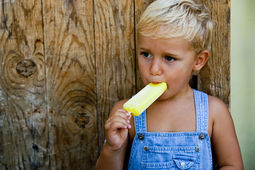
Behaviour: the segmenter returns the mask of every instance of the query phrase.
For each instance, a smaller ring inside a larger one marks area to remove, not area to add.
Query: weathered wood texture
[[[99,143],[102,144],[104,140],[104,123],[114,103],[124,98],[129,98],[135,91],[135,76],[134,37],[133,33],[134,23],[134,5],[132,0],[126,1],[106,0],[108,1],[95,0],[95,30],[96,64],[97,92],[97,104],[99,133]]]
[[[202,0],[211,10],[211,15],[214,22],[214,27],[212,44],[211,55],[207,65],[202,69],[198,77],[198,85],[199,89],[204,91],[212,95],[216,96],[220,98],[227,104],[229,104],[230,96],[230,0]]]
[[[17,0],[0,0],[0,7],[0,150],[0,169],[94,169],[96,160],[102,146],[104,138],[104,123],[107,118],[112,107],[118,100],[129,97],[143,86],[139,76],[136,58],[135,26],[142,12],[153,0],[130,0],[126,1],[106,0]],[[198,76],[198,88],[221,98],[227,103],[229,102],[229,54],[230,49],[229,26],[230,2],[221,0],[214,1],[204,0],[212,10],[212,14],[215,25],[212,48],[212,55],[208,64]]]
[[[40,1],[21,1],[1,1],[0,6],[1,11],[0,16],[1,21],[0,30],[0,81],[0,121],[1,141],[0,165],[1,169],[31,169],[48,166],[48,149],[46,149],[48,144],[48,128],[45,97],[45,78],[43,33],[42,18],[42,9]]]
[[[44,32],[45,63],[46,67],[46,95],[49,131],[49,144],[48,148],[51,167],[58,169],[92,169],[98,153],[97,113],[96,109],[97,98],[96,89],[94,40],[93,13],[93,0],[72,1],[53,0],[42,0]]]

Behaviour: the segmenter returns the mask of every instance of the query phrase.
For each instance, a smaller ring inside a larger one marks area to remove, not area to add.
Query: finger
[[[114,121],[120,121],[130,123],[130,117],[122,113],[117,113],[113,115],[106,120],[105,124],[108,124]]]
[[[123,117],[125,119],[130,119],[131,117],[131,113],[126,111],[127,110],[122,109],[118,109],[120,110],[117,110],[115,114],[112,116],[118,116],[116,115]]]
[[[127,125],[130,124],[130,121],[127,116],[124,117],[119,115],[115,115],[117,116],[112,117],[109,122],[109,123],[114,122],[121,122],[127,124]]]
[[[107,119],[105,123],[105,129],[109,129],[110,126],[112,122],[119,121],[123,122],[124,123],[128,123],[128,128],[131,128],[130,121],[131,116],[130,112],[125,111],[127,110],[121,109],[119,109]]]
[[[131,120],[125,119],[119,116],[114,116],[116,117],[113,117],[107,120],[107,122],[105,124],[105,129],[108,130],[113,127],[111,126],[116,123],[120,124],[120,123],[124,125],[126,129],[127,126],[127,128],[131,128],[130,121]]]
[[[132,115],[131,114],[131,112],[129,112],[123,109],[118,109],[117,112],[120,112],[128,116]]]
[[[111,123],[110,126],[109,130],[112,129],[110,130],[116,131],[120,129],[125,129],[129,128],[130,125],[126,123],[116,121],[116,122]]]

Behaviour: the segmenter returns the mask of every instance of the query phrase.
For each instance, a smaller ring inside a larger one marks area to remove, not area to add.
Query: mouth
[[[168,90],[168,85],[165,81],[152,81],[149,83],[155,84],[156,85],[164,82],[165,83],[166,83],[167,87]]]
[[[162,83],[164,81],[151,81],[151,83],[156,84]]]

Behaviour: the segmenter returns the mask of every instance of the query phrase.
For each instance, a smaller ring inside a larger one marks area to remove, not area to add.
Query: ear
[[[203,67],[206,63],[207,62],[210,55],[210,54],[208,50],[204,50],[202,51],[196,56],[193,68],[193,71],[198,71],[203,68]]]

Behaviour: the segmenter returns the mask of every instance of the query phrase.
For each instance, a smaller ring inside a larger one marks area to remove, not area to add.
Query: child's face
[[[166,93],[162,96],[169,97],[174,96],[180,93],[189,87],[189,82],[195,62],[195,58],[196,54],[194,50],[191,48],[191,44],[187,41],[181,38],[161,39],[153,39],[140,35],[138,43],[139,43],[138,50],[138,61],[141,77],[145,85],[151,82],[153,83],[166,82],[168,86]]]

